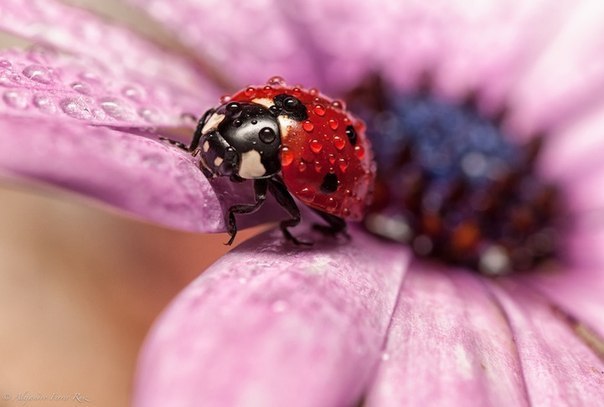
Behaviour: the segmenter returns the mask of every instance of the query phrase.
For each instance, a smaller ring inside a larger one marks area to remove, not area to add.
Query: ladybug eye
[[[241,110],[241,106],[239,103],[235,102],[230,102],[232,103],[227,104],[226,109],[229,113],[233,114],[238,112]]]
[[[273,142],[276,138],[276,134],[275,134],[274,130],[268,127],[265,127],[260,130],[259,135],[260,140],[264,143],[269,144]]]

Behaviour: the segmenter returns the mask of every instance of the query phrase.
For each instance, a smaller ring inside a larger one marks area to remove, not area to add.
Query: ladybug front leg
[[[301,220],[300,212],[294,200],[287,190],[287,188],[279,178],[275,176],[269,180],[269,189],[280,205],[287,211],[291,218],[283,221],[280,224],[281,230],[286,239],[298,245],[313,245],[309,242],[301,241],[296,238],[289,232],[288,228],[297,226]]]
[[[255,200],[255,204],[243,204],[231,206],[227,212],[225,222],[227,226],[227,231],[230,237],[226,245],[232,245],[237,233],[237,228],[235,216],[237,214],[250,214],[256,212],[262,205],[265,202],[268,183],[267,179],[258,179],[254,181]]]

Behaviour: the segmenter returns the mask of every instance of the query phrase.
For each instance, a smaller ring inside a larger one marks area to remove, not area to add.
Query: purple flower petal
[[[509,280],[502,288],[496,287],[494,283],[490,284],[510,323],[518,353],[522,366],[523,376],[531,405],[558,405],[563,401],[566,405],[579,406],[588,406],[599,405],[604,398],[604,363],[598,356],[580,337],[572,321],[534,293],[531,289]]]
[[[292,22],[285,17],[281,10],[290,6],[281,2],[263,0],[240,2],[231,0],[215,1],[180,0],[176,2],[168,0],[129,0],[174,31],[183,41],[210,58],[221,71],[225,72],[240,86],[262,82],[275,75],[282,75],[289,81],[317,85],[320,78],[315,69],[316,59],[306,46],[303,32],[295,32],[292,28]]]
[[[86,95],[86,90],[83,86],[95,86],[108,87],[112,79],[120,78],[114,89],[91,89],[96,96],[108,96],[115,91],[122,103],[128,106],[151,111],[142,113],[148,118],[160,119],[162,114],[153,115],[156,110],[171,106],[174,111],[200,114],[217,101],[218,92],[187,59],[165,50],[125,28],[112,24],[88,11],[63,4],[54,0],[7,0],[0,3],[0,29],[13,33],[29,40],[51,45],[63,51],[80,56],[78,61],[71,60],[68,67],[63,67],[68,73],[63,79],[65,85],[84,84],[77,88]],[[34,67],[39,66],[46,67],[57,56],[39,48],[26,55],[22,62]],[[38,88],[47,79],[53,79],[47,74],[35,74],[29,77]],[[31,75],[17,70],[16,75]],[[102,95],[99,91],[110,93]]]
[[[311,248],[296,247],[284,241],[278,231],[254,239],[230,252],[207,271],[175,300],[151,332],[141,355],[135,401],[136,406],[225,406],[230,405],[309,406],[352,405],[362,396],[379,359],[385,335],[408,257],[406,249],[398,245],[389,245],[352,230],[351,242],[337,243],[331,238],[321,239]]]
[[[175,126],[182,125],[182,114],[193,108],[192,113],[199,114],[211,104],[215,104],[217,99],[210,100],[210,96],[216,96],[210,88],[200,89],[199,94],[206,97],[196,97],[187,91],[180,91],[167,83],[140,75],[135,81],[113,72],[106,65],[84,57],[77,58],[52,52],[39,53],[37,48],[30,52],[20,51],[0,51],[0,114],[27,117],[53,117],[61,119],[74,119],[96,124],[131,127],[136,126],[148,127],[154,125]]]
[[[9,117],[2,117],[0,121],[0,172],[4,177],[32,179],[79,193],[94,198],[139,217],[169,226],[191,231],[214,232],[224,230],[222,205],[227,206],[234,203],[251,202],[252,185],[227,183],[216,186],[223,194],[219,197],[197,166],[192,157],[173,148],[145,138],[102,127],[87,126],[77,122],[67,123]],[[272,200],[258,214],[241,218],[240,226],[244,227],[268,220],[280,219],[283,215]]]
[[[505,317],[477,276],[424,264],[413,263],[405,279],[399,301],[390,328],[385,352],[373,386],[367,399],[367,406],[386,406],[466,405],[470,399],[472,405],[506,405],[523,406],[529,404],[522,380],[521,364],[518,359],[513,338]]]

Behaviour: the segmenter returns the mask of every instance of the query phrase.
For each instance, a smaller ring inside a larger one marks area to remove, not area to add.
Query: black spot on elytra
[[[357,135],[356,131],[352,125],[348,125],[346,129],[346,134],[350,142],[353,146],[355,146],[357,142]]]
[[[297,98],[293,96],[285,94],[279,94],[273,98],[275,109],[272,105],[269,109],[273,114],[277,112],[280,114],[286,115],[290,118],[297,121],[302,121],[308,119],[308,113],[305,105]]]
[[[338,184],[338,179],[336,175],[332,173],[327,173],[329,174],[326,174],[320,187],[321,191],[324,193],[328,194],[333,193],[337,190]]]

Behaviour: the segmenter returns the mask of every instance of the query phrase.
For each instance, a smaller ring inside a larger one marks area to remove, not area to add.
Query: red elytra
[[[267,107],[273,104],[273,98],[280,94],[287,94],[295,97],[305,105],[309,119],[300,122],[282,116],[278,118],[281,135],[281,163],[283,180],[290,193],[312,208],[343,218],[354,220],[362,219],[365,207],[370,203],[375,177],[375,165],[371,148],[365,134],[365,124],[345,110],[344,104],[320,94],[316,89],[305,89],[299,86],[292,87],[277,83],[263,86],[250,86],[232,96],[230,101],[258,103]]]

